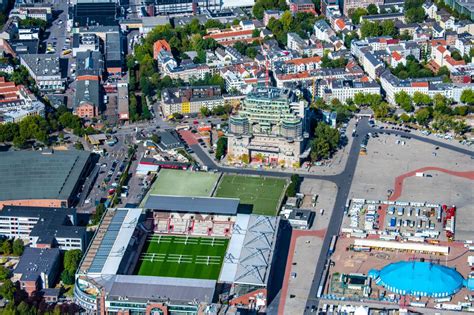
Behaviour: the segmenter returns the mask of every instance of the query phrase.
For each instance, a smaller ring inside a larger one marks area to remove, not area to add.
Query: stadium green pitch
[[[145,246],[145,251],[141,254],[138,269],[138,275],[151,276],[173,277],[218,280],[221,267],[228,243],[228,239],[220,238],[204,237],[169,236],[167,235],[151,235]]]
[[[265,215],[269,215],[273,216],[277,214],[286,184],[286,180],[272,177],[242,176],[235,175],[224,175],[221,180],[217,188],[215,195],[217,197],[240,198],[239,212],[242,212]]]

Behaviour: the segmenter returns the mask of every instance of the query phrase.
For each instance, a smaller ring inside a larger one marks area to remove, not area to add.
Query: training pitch
[[[224,175],[221,180],[215,194],[216,197],[240,198],[239,212],[242,212],[272,216],[276,215],[283,195],[286,184],[286,180],[277,178],[267,177],[228,175]]]
[[[187,196],[210,196],[214,186],[219,178],[219,174],[202,172],[194,172],[177,170],[161,169],[157,178],[150,190],[150,194],[172,195]]]
[[[145,247],[145,251],[141,254],[138,271],[138,275],[203,279],[218,280],[221,267],[228,243],[228,239],[220,238],[196,237],[175,236],[161,235],[150,236]]]

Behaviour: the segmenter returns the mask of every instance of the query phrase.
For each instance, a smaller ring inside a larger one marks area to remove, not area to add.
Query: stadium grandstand
[[[254,303],[256,309],[264,308],[275,293],[271,282],[272,278],[272,267],[274,266],[276,255],[276,246],[279,235],[280,217],[258,215],[238,214],[231,239],[225,256],[221,273],[219,279],[219,283],[230,284],[231,288],[228,294],[233,297],[229,304],[249,304]]]
[[[150,195],[144,206],[147,210],[152,210],[155,233],[184,235],[207,236],[222,236],[227,237],[231,235],[239,204],[239,199],[233,198],[199,197],[172,196],[158,195]]]

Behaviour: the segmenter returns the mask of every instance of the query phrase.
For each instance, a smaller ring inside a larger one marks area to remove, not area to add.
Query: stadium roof
[[[108,299],[116,299],[124,297],[131,298],[135,301],[136,299],[165,301],[169,300],[173,302],[186,302],[193,301],[211,303],[213,298],[216,282],[215,280],[209,280],[182,278],[147,276],[125,275],[116,275],[108,293]]]
[[[219,280],[221,282],[231,282],[239,284],[262,286],[267,286],[274,253],[280,217],[253,215],[238,215],[236,222],[228,250],[224,259],[224,263]],[[240,253],[237,249],[241,247]],[[235,257],[238,253],[239,257]]]
[[[93,239],[81,264],[80,270],[85,273],[94,274],[101,274],[112,275],[117,273],[121,262],[134,231],[138,224],[142,209],[134,208],[124,208],[120,209],[109,209],[103,219]]]
[[[145,204],[145,208],[150,209],[168,211],[194,213],[207,213],[229,215],[236,215],[239,203],[239,199],[233,198],[200,197],[171,196],[158,195],[150,195]]]
[[[54,199],[67,200],[73,193],[76,185],[88,163],[90,153],[85,151],[74,151],[36,152],[38,151],[18,151],[4,152],[0,153],[0,201],[9,200],[42,199]]]
[[[454,269],[441,265],[428,262],[406,261],[402,261],[390,264],[379,271],[373,269],[369,271],[369,276],[375,279],[377,284],[383,286],[394,293],[401,294],[408,294],[416,296],[445,297],[452,295],[459,291],[463,286],[464,278]]]

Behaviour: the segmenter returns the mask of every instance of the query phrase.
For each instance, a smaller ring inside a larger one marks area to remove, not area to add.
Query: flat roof
[[[11,200],[44,199],[53,199],[66,200],[71,197],[76,185],[87,165],[91,152],[71,150],[72,151],[37,152],[39,151],[22,151],[0,152],[0,201]]]
[[[380,240],[358,239],[354,239],[354,246],[362,246],[378,248],[382,248],[411,251],[426,252],[438,253],[446,255],[450,254],[449,253],[449,246],[442,246],[429,244],[417,243],[404,243],[389,241]]]
[[[215,280],[208,280],[184,278],[126,275],[116,275],[112,285],[108,294],[108,299],[117,299],[120,297],[126,297],[136,299],[142,299],[146,301],[151,300],[168,300],[178,302],[188,302],[193,301],[211,303],[213,298],[216,282]]]
[[[103,219],[81,263],[80,270],[85,273],[94,274],[100,274],[111,275],[116,274],[134,231],[139,222],[139,218],[143,209],[137,208],[119,208],[117,209],[109,209]]]
[[[149,209],[158,210],[178,212],[199,213],[209,213],[229,215],[236,215],[240,200],[236,198],[199,197],[174,196],[158,195],[150,195],[145,204],[145,208]]]

